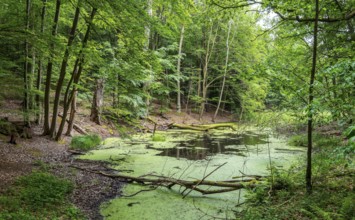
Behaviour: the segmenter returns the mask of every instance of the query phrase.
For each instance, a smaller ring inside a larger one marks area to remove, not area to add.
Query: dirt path
[[[99,208],[100,204],[109,199],[120,195],[120,190],[122,183],[118,180],[74,169],[69,166],[74,165],[84,165],[97,169],[104,169],[103,164],[90,162],[90,164],[76,160],[67,150],[69,145],[65,144],[60,144],[49,139],[41,136],[37,133],[31,140],[18,139],[18,145],[7,144],[8,137],[0,136],[0,193],[8,188],[14,181],[18,177],[29,173],[40,166],[44,166],[48,167],[49,171],[60,177],[69,179],[75,184],[75,188],[70,198],[75,205],[82,210],[85,215],[90,219],[103,219],[99,212]]]

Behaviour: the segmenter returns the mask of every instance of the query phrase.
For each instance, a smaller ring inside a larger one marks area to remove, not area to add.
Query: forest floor
[[[42,136],[42,126],[32,126],[33,138],[29,139],[17,139],[17,145],[9,144],[9,137],[0,134],[0,195],[6,191],[15,181],[19,177],[30,173],[34,170],[39,169],[44,166],[51,173],[63,178],[68,179],[73,182],[75,187],[73,192],[70,197],[71,202],[79,208],[88,219],[102,219],[99,208],[101,203],[114,197],[119,196],[121,187],[125,183],[118,179],[114,179],[93,173],[75,169],[70,166],[83,166],[98,170],[106,168],[105,164],[97,162],[79,160],[75,159],[75,155],[69,151],[69,146],[72,138],[64,135],[62,140],[56,142],[47,137]],[[186,124],[190,124],[211,123],[212,114],[205,114],[201,121],[198,120],[198,114],[177,113],[173,111],[162,114],[154,114],[150,117],[157,122],[157,129],[166,129],[168,125],[173,123]],[[111,137],[118,137],[119,133],[109,124],[98,125],[90,121],[88,112],[84,110],[78,113],[75,123],[86,130],[88,133],[99,134],[102,138]],[[16,101],[9,101],[1,106],[0,118],[7,117],[11,120],[21,120],[20,109],[21,103]],[[141,120],[141,127],[146,132],[152,131],[154,126],[151,122]],[[230,116],[218,116],[215,121],[218,122],[224,122],[231,121]],[[79,135],[74,130],[73,135]]]

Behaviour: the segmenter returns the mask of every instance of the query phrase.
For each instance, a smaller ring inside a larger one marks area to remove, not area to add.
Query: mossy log
[[[33,134],[30,124],[30,123],[22,121],[9,121],[8,118],[5,117],[0,119],[0,133],[4,135],[10,136],[10,138],[9,143],[14,144],[16,144],[16,139],[20,137],[28,139],[32,138]]]
[[[134,182],[145,185],[154,186],[165,187],[169,189],[175,185],[177,185],[185,188],[182,194],[187,190],[199,192],[203,194],[214,194],[228,192],[237,190],[242,189],[250,188],[254,188],[257,186],[258,182],[263,180],[263,177],[257,177],[253,176],[251,177],[245,176],[241,179],[237,179],[221,181],[217,181],[205,180],[206,177],[200,180],[193,180],[191,181],[173,178],[164,176],[149,174],[137,177],[122,174],[108,173],[101,171],[93,170],[75,166],[71,166],[77,169],[83,170],[101,175],[112,178],[116,178],[123,179],[128,182]],[[184,197],[190,193],[188,192]],[[212,190],[211,187],[215,187]]]
[[[186,129],[200,131],[207,131],[212,129],[223,128],[229,128],[233,130],[236,130],[234,126],[235,125],[230,123],[226,123],[208,124],[200,124],[202,125],[194,124],[188,125],[182,124],[178,124],[174,123],[169,125],[170,128],[175,128]]]

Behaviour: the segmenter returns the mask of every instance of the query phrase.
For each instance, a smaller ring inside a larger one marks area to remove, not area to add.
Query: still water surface
[[[111,138],[105,140],[103,146],[99,149],[82,156],[83,159],[102,160],[111,162],[113,168],[132,176],[139,176],[147,174],[156,174],[189,180],[201,179],[222,164],[227,163],[211,175],[207,180],[229,180],[244,173],[248,174],[269,175],[268,168],[271,162],[275,166],[285,169],[305,152],[303,148],[287,146],[285,139],[276,136],[267,131],[261,132],[256,129],[238,130],[239,131],[225,130],[216,130],[207,133],[201,132],[189,132],[182,130],[173,130],[158,134],[167,140],[160,142],[153,142],[150,135],[138,135],[128,139]],[[208,219],[215,217],[233,220],[236,206],[244,200],[245,190],[209,195],[202,195],[197,192],[193,192],[183,199],[181,195],[184,189],[174,186],[171,191],[164,188],[140,193],[132,197],[122,197],[114,199],[102,205],[102,213],[106,219]],[[149,188],[140,185],[128,184],[123,190],[123,195],[130,195]]]

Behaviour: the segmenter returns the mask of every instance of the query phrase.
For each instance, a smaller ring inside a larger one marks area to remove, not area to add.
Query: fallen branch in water
[[[145,185],[152,185],[165,187],[169,189],[175,185],[178,185],[187,189],[190,189],[190,191],[196,191],[202,194],[213,194],[233,191],[241,189],[254,188],[256,187],[258,181],[263,180],[261,177],[251,178],[240,180],[235,180],[215,181],[207,180],[205,179],[219,168],[225,164],[223,164],[209,174],[204,178],[200,180],[193,180],[191,181],[173,178],[159,175],[149,174],[142,176],[138,177],[130,176],[122,174],[108,173],[101,171],[93,170],[76,166],[70,166],[78,169],[112,178],[118,178],[126,180],[128,182],[134,182]],[[204,186],[214,187],[218,187],[221,189],[206,189],[200,188]]]

